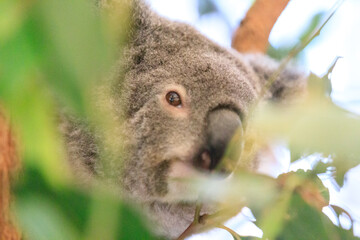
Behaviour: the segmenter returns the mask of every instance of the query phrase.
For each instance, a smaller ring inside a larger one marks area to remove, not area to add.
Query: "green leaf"
[[[50,199],[45,199],[42,197],[35,194],[31,195],[17,200],[16,208],[17,218],[22,230],[23,230],[26,237],[26,239],[46,240],[50,239],[59,240],[67,239],[72,240],[80,239],[79,234],[71,223],[65,217],[61,211]]]
[[[42,29],[46,44],[42,47],[46,49],[46,53],[45,64],[48,76],[45,79],[56,93],[67,103],[81,114],[84,115],[89,104],[89,95],[95,81],[99,82],[105,75],[110,68],[112,63],[111,50],[114,54],[115,49],[110,49],[110,41],[105,34],[99,14],[97,15],[89,2],[84,0],[77,1],[63,0],[65,1],[47,0],[42,0],[39,5],[38,28]]]
[[[269,105],[262,108],[258,111],[254,121],[254,128],[261,132],[263,137],[267,139],[279,139],[286,140],[296,152],[310,153],[319,152],[324,154],[333,156],[335,166],[340,166],[343,168],[338,173],[342,174],[350,168],[355,166],[360,163],[360,131],[360,118],[336,106],[326,99],[317,98],[311,98],[297,105],[291,107],[282,107]]]
[[[24,3],[23,1],[17,0],[2,0],[0,3],[0,46],[1,46],[11,38],[20,28],[24,21],[26,17],[26,9],[32,5],[28,2]]]
[[[56,188],[48,184],[38,169],[28,167],[15,187],[15,196],[16,198],[15,209],[17,220],[28,239],[113,239],[123,239],[127,240],[138,239],[156,239],[148,231],[144,221],[140,217],[141,215],[130,206],[122,202],[119,197],[106,190],[93,189],[92,194],[72,186],[60,186]]]
[[[354,239],[353,235],[351,231],[346,231],[335,226],[322,212],[322,208],[328,204],[328,193],[321,182],[313,172],[301,170],[295,173],[290,173],[279,176],[278,181],[282,190],[276,201],[264,207],[257,218],[260,226],[264,233],[264,238],[273,239],[332,239]],[[324,192],[326,192],[324,198]]]
[[[111,66],[116,52],[114,45],[107,33],[109,27],[104,22],[100,13],[96,13],[94,8],[86,0],[76,1],[65,1],[46,0],[25,3],[17,1],[2,1],[0,6],[9,11],[0,10],[0,102],[10,116],[21,140],[24,159],[26,165],[37,165],[52,182],[64,182],[68,171],[64,161],[65,156],[58,131],[57,114],[61,107],[54,105],[59,101],[68,109],[73,110],[80,115],[88,117],[90,108],[94,106],[94,82],[98,84],[107,73]],[[9,21],[15,24],[12,31],[1,24]],[[127,27],[118,27],[122,29],[127,29],[129,25],[125,16],[123,24]],[[122,6],[123,11],[129,10],[129,7]],[[122,39],[118,35],[116,39]]]
[[[199,0],[198,3],[198,11],[200,15],[203,15],[211,13],[219,11],[218,10],[216,4],[212,1],[214,0]]]
[[[301,240],[305,239],[310,240],[326,239],[331,240],[336,240],[355,239],[352,231],[348,231],[335,226],[323,213],[318,211],[313,207],[307,204],[299,194],[295,193],[292,197],[291,200],[282,230],[276,239],[286,239]]]

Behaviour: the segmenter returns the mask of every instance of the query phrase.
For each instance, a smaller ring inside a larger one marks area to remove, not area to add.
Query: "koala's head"
[[[126,120],[125,129],[128,142],[124,171],[124,185],[127,190],[144,201],[158,201],[171,202],[178,198],[187,190],[185,185],[171,181],[171,179],[189,177],[203,173],[209,173],[217,167],[234,132],[239,128],[243,128],[249,109],[256,100],[262,88],[271,75],[277,68],[277,63],[265,57],[258,55],[245,56],[219,46],[205,37],[188,25],[169,21],[158,16],[142,4],[136,3],[131,44],[125,52],[124,75],[115,91],[121,92],[117,105]],[[268,98],[280,98],[304,86],[297,73],[287,70],[279,78],[268,93]]]

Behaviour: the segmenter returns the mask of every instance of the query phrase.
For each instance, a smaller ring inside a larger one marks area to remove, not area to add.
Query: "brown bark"
[[[14,226],[11,222],[10,209],[9,211],[11,197],[10,192],[10,180],[12,175],[19,165],[14,138],[10,128],[9,123],[4,115],[0,109],[0,240],[19,240],[20,236]]]
[[[232,43],[232,47],[239,52],[246,53],[257,53],[266,53],[269,44],[268,39],[271,31],[275,23],[280,15],[287,5],[290,0],[257,0],[249,10],[244,18],[240,24],[233,37]]]

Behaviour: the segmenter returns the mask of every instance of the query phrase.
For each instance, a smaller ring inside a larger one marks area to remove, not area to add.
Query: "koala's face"
[[[241,56],[220,47],[213,43],[185,24],[171,23],[161,18],[144,28],[140,28],[128,52],[127,65],[123,90],[122,105],[126,119],[126,137],[129,138],[128,157],[125,163],[124,174],[124,185],[130,192],[144,200],[156,200],[171,201],[176,199],[187,191],[187,186],[172,181],[171,179],[191,177],[199,173],[209,173],[218,165],[224,153],[226,146],[236,129],[243,127],[242,122],[246,116],[249,107],[256,98],[259,88],[254,73],[247,64],[241,60]]]
[[[186,24],[172,22],[159,17],[140,4],[135,11],[133,35],[132,40],[123,59],[123,74],[120,80],[120,87],[115,87],[115,91],[121,93],[118,98],[117,107],[126,121],[124,129],[127,145],[123,173],[123,184],[126,190],[143,201],[158,201],[169,202],[180,199],[189,190],[186,185],[172,180],[187,178],[210,172],[219,164],[228,143],[236,130],[242,128],[249,110],[257,99],[263,87],[278,67],[278,63],[260,54],[242,55],[217,45]],[[303,73],[291,68],[286,68],[273,83],[266,93],[265,99],[282,100],[303,93],[306,86],[306,79]]]

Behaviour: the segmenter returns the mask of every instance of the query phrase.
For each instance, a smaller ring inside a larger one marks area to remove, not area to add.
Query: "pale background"
[[[343,57],[338,63],[332,75],[333,90],[332,97],[335,103],[351,111],[360,114],[360,11],[360,0],[347,0],[336,13],[317,38],[302,52],[301,67],[320,76],[324,74],[337,56]],[[196,0],[148,0],[153,9],[162,15],[174,20],[189,23],[211,39],[223,46],[230,47],[232,34],[253,2],[249,0],[214,0],[216,12],[200,15],[198,9],[200,3]],[[298,41],[300,33],[307,27],[314,15],[320,12],[329,11],[337,0],[292,0],[277,22],[270,36],[270,43],[275,47],[295,45]],[[339,189],[332,180],[325,180],[324,184],[330,188],[330,203],[339,206],[349,211],[355,221],[355,234],[360,237],[360,165],[347,173],[344,187]],[[241,214],[229,221],[226,225],[241,234],[247,234],[262,237],[262,232],[251,221],[255,221],[249,209],[244,209]],[[285,148],[278,151],[282,159],[280,165],[269,174],[274,175],[299,168],[311,168],[312,159],[289,165],[289,154]],[[214,230],[208,233],[196,235],[188,239],[194,240],[205,239],[233,239],[229,234],[222,230]],[[332,216],[331,209],[323,209],[335,224],[340,224],[345,228],[349,228],[349,222],[346,217],[340,218],[340,222]]]

